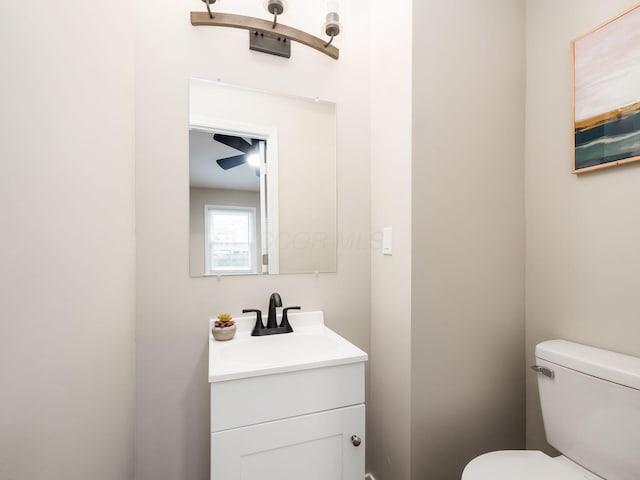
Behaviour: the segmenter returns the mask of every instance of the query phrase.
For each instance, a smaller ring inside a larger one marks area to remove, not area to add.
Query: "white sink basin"
[[[235,362],[240,364],[267,365],[286,362],[293,358],[299,361],[307,359],[312,359],[325,354],[331,354],[339,348],[334,339],[326,336],[313,334],[302,334],[294,336],[275,335],[263,337],[258,341],[241,341],[222,347],[220,358],[221,362]]]
[[[289,320],[294,329],[293,333],[254,337],[250,336],[255,322],[255,317],[242,317],[235,319],[238,330],[233,340],[223,342],[215,341],[209,331],[210,348],[209,353],[209,382],[216,382],[248,377],[367,361],[367,354],[325,326],[323,312],[302,312],[289,315]]]

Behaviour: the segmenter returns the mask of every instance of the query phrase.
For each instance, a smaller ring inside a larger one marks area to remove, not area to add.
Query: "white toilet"
[[[503,451],[487,453],[472,460],[464,470],[461,480],[640,480],[640,358],[620,354],[562,340],[542,342],[536,348],[536,365],[532,368],[537,371],[542,411],[547,441],[560,452],[561,456],[553,458],[539,451]]]

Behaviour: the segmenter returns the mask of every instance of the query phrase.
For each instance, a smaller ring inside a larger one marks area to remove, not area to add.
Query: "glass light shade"
[[[340,1],[338,0],[329,0],[327,3],[327,10],[330,12],[337,12],[340,6]]]
[[[322,34],[332,37],[339,35],[342,30],[342,26],[339,20],[339,14],[334,11],[329,11],[326,17],[326,21],[322,28]]]

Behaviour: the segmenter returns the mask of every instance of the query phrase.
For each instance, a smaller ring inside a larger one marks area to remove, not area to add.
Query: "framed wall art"
[[[640,161],[640,3],[632,8],[572,41],[572,63],[573,133],[574,142],[572,172],[579,173]]]

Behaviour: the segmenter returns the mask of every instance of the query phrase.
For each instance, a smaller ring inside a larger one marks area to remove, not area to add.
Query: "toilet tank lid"
[[[564,340],[553,340],[540,343],[536,347],[536,358],[548,361],[585,374],[635,389],[640,390],[640,358],[572,342]]]

